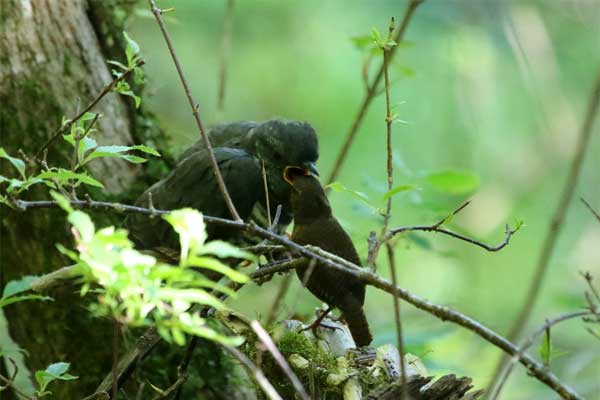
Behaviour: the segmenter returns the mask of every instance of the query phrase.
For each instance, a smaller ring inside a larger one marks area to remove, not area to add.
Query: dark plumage
[[[299,173],[287,176],[293,188],[291,199],[292,210],[294,214],[294,227],[291,239],[302,245],[314,245],[343,258],[355,264],[360,265],[360,259],[350,238],[332,214],[329,203],[322,187],[317,178]],[[309,277],[306,286],[315,296],[329,305],[340,309],[349,327],[355,342],[358,346],[365,346],[371,343],[372,337],[363,309],[365,294],[365,284],[355,278],[317,263]],[[296,269],[300,279],[303,283],[309,267]]]
[[[266,198],[263,187],[262,166],[264,162],[268,185],[271,215],[275,214],[276,206],[282,204],[282,213],[278,229],[282,232],[291,221],[292,216],[289,204],[291,187],[283,180],[283,171],[286,166],[293,166],[316,173],[315,163],[318,157],[318,144],[314,129],[307,123],[275,119],[261,123],[253,122],[240,122],[221,125],[212,129],[209,133],[215,156],[227,188],[241,218],[247,221],[251,216],[259,225],[266,226]],[[149,207],[150,192],[154,208],[167,210],[187,207],[195,208],[207,215],[225,218],[231,217],[217,185],[207,152],[202,143],[196,143],[184,153],[176,167],[169,175],[146,190],[137,201],[136,205]],[[161,219],[135,215],[128,220],[127,224],[135,241],[144,248],[159,247],[178,248],[178,237],[169,225]],[[218,238],[246,244],[252,239],[241,237],[239,231],[210,224],[207,228],[210,239]]]

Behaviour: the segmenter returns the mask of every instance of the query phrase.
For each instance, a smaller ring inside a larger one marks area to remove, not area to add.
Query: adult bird
[[[278,205],[283,206],[277,229],[281,233],[291,221],[290,194],[291,188],[283,176],[284,169],[291,166],[312,173],[317,173],[315,162],[318,158],[318,144],[315,130],[307,123],[277,119],[261,122],[248,122],[230,123],[213,128],[208,137],[214,141],[213,151],[229,194],[241,218],[245,220],[252,219],[261,226],[268,226],[267,214],[274,215]],[[207,151],[203,145],[195,144],[188,150],[170,174],[147,189],[135,203],[139,206],[170,210],[187,207],[195,208],[207,215],[224,218],[232,217],[219,191]],[[179,244],[178,236],[166,222],[159,218],[150,218],[140,215],[134,215],[126,222],[134,241],[143,248],[165,247],[177,249]],[[207,230],[209,238],[228,240],[240,245],[252,243],[257,240],[235,229],[208,223]],[[264,191],[263,165],[265,172],[268,190]],[[269,206],[267,213],[267,197]]]
[[[287,168],[285,175],[286,180],[292,185],[291,205],[294,216],[294,226],[292,236],[292,240],[301,245],[313,245],[345,259],[360,266],[360,259],[351,239],[333,215],[325,193],[317,178],[302,170],[293,168]],[[371,343],[372,337],[363,308],[366,285],[355,277],[327,267],[317,262],[312,266],[308,264],[296,270],[299,278],[311,293],[331,307],[340,309],[355,342],[359,347],[365,346]]]

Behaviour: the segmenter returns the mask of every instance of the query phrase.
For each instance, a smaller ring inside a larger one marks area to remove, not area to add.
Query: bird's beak
[[[302,167],[305,173],[305,175],[311,175],[317,177],[319,177],[319,173],[316,166],[315,162],[306,162],[302,164]]]
[[[318,171],[314,162],[306,162],[299,166],[287,166],[284,168],[283,175],[284,180],[291,185],[294,186],[294,175],[298,176],[299,175],[319,177]]]

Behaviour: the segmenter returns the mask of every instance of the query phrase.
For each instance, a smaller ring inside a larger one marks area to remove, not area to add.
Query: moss
[[[337,363],[335,357],[319,348],[314,342],[301,333],[286,331],[280,335],[271,328],[269,333],[275,338],[279,337],[276,345],[287,360],[293,354],[298,354],[309,361],[309,367],[301,369],[292,367],[306,389],[310,392],[317,390],[320,394],[315,398],[325,398],[332,400],[342,398],[342,386],[334,387],[328,385],[326,381],[329,374],[337,372]],[[275,360],[267,353],[263,353],[261,367],[269,380],[281,396],[286,399],[294,399],[296,391]],[[242,349],[251,360],[255,360],[257,356],[256,346],[257,338],[249,338]],[[260,399],[265,398],[262,392],[257,386],[256,391]]]

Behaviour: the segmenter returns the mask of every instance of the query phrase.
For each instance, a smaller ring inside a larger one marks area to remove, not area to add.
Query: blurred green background
[[[564,182],[589,94],[600,64],[600,2],[596,0],[565,1],[452,1],[428,0],[419,8],[390,69],[394,110],[404,122],[393,125],[395,184],[411,184],[418,188],[394,196],[392,226],[433,223],[469,198],[473,203],[451,222],[451,227],[492,244],[502,241],[505,224],[522,219],[526,224],[506,249],[496,254],[437,234],[421,234],[398,239],[397,251],[400,285],[422,297],[455,308],[505,335],[522,303],[548,226]],[[211,125],[224,121],[268,119],[275,116],[309,121],[318,132],[321,150],[318,166],[325,180],[365,93],[360,71],[368,52],[357,48],[351,38],[369,35],[373,26],[385,33],[390,16],[402,17],[407,1],[236,1],[224,112],[217,111],[218,72],[225,3],[220,1],[161,1],[160,8],[176,7],[176,11],[168,15],[168,26],[206,124]],[[528,332],[548,319],[584,305],[582,270],[590,270],[600,281],[600,225],[578,200],[572,202]],[[476,388],[486,384],[501,352],[462,328],[439,321],[403,302],[402,312],[407,350],[421,357],[432,374],[452,373],[474,377]],[[144,2],[128,30],[141,45],[149,83],[145,100],[159,116],[176,152],[199,137],[170,57]],[[381,94],[372,104],[338,180],[346,187],[364,193],[375,207],[383,206],[382,195],[386,192],[384,98]],[[584,324],[574,319],[552,331],[556,349],[565,353],[553,360],[552,370],[589,399],[600,399],[600,342],[585,331]],[[334,212],[351,234],[361,255],[366,258],[368,233],[381,227],[382,217],[350,193],[335,192],[330,195]],[[370,288],[365,307],[375,335],[375,346],[396,341],[391,297]],[[596,127],[575,195],[585,197],[596,209],[600,209],[600,138]],[[275,279],[261,287],[247,286],[231,304],[250,316],[266,316],[281,280]],[[550,399],[556,396],[517,367],[504,393],[504,399]],[[294,281],[280,318],[292,313],[311,315],[319,302]],[[426,183],[428,174],[447,170],[466,171],[476,176],[475,182],[449,191]],[[379,257],[379,273],[389,276],[384,252]],[[370,66],[372,74],[380,65],[379,55]]]

